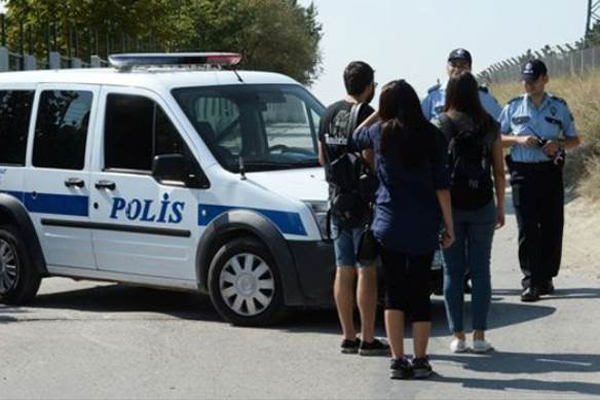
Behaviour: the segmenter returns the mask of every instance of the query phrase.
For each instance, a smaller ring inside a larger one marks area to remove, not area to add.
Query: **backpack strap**
[[[358,119],[361,111],[364,105],[364,103],[356,103],[352,105],[352,107],[350,113],[351,124],[350,125],[350,132],[347,133],[350,139],[352,135],[358,126]]]

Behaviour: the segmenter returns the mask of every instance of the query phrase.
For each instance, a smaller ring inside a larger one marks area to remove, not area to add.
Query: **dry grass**
[[[584,144],[569,155],[567,164],[565,168],[565,178],[567,185],[576,186],[580,194],[589,198],[600,199],[600,71],[581,77],[564,77],[552,78],[547,88],[549,92],[566,100],[575,118],[576,125]],[[523,93],[522,85],[518,83],[507,83],[503,84],[492,85],[490,89],[499,101],[504,104],[514,97]]]

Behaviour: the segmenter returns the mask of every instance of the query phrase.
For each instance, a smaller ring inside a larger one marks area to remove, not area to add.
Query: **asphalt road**
[[[443,302],[437,295],[433,301],[433,332],[430,348],[432,363],[438,375],[429,381],[393,381],[388,378],[389,359],[341,355],[338,349],[340,338],[336,315],[332,310],[294,312],[283,325],[268,329],[235,328],[221,321],[207,297],[190,294],[58,278],[46,279],[36,300],[27,307],[0,307],[0,398],[383,398],[551,398],[600,397],[600,297],[598,265],[586,272],[562,270],[554,295],[534,304],[524,304],[519,301],[519,274],[516,255],[516,233],[514,216],[509,215],[507,227],[498,232],[494,245],[493,264],[493,299],[488,336],[498,351],[486,356],[450,354]],[[382,322],[378,318],[379,334],[383,334]]]

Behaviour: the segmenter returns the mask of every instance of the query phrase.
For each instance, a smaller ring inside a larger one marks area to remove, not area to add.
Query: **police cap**
[[[458,48],[451,51],[448,57],[448,62],[455,61],[464,61],[468,62],[469,65],[472,65],[472,58],[470,52],[467,50],[462,48]]]
[[[543,61],[538,59],[530,60],[523,65],[521,72],[522,79],[527,82],[534,82],[542,76],[547,75],[547,68]]]

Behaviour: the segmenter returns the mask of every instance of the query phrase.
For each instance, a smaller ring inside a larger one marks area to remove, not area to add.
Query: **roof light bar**
[[[241,60],[242,56],[237,53],[134,53],[130,54],[115,54],[108,57],[110,65],[121,71],[128,71],[136,67],[154,67],[177,66],[210,66],[237,65]]]

